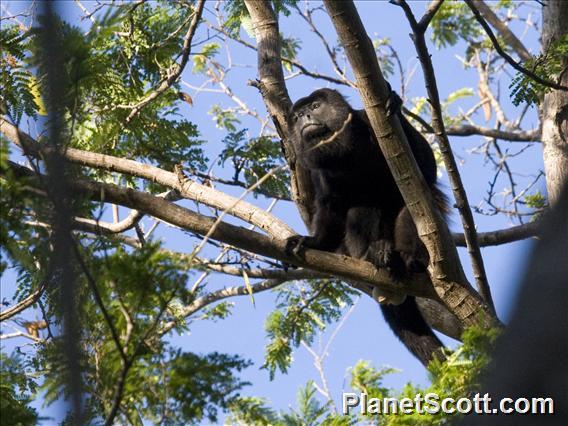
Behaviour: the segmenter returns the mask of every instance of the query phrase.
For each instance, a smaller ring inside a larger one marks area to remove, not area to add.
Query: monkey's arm
[[[343,239],[345,231],[345,209],[341,201],[338,197],[328,196],[316,198],[315,213],[310,226],[312,234],[312,236],[302,236],[298,235],[289,238],[287,244],[287,251],[296,253],[302,248],[309,248],[326,251],[336,251]]]
[[[287,251],[296,253],[303,247],[326,251],[336,251],[342,242],[345,232],[345,226],[347,207],[345,197],[341,194],[335,194],[332,187],[329,183],[330,177],[322,171],[312,170],[312,180],[314,184],[315,195],[314,200],[314,214],[310,224],[310,230],[311,236],[293,236],[288,239]]]

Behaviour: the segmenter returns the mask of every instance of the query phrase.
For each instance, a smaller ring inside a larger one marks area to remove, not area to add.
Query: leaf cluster
[[[441,48],[457,44],[459,40],[471,41],[481,36],[482,31],[475,20],[469,8],[465,3],[457,1],[446,1],[441,6],[431,21],[430,28],[432,28],[432,33],[431,37],[436,47]]]
[[[266,352],[264,368],[268,369],[271,379],[274,378],[276,368],[285,374],[292,360],[292,350],[303,341],[310,344],[313,340],[317,331],[324,330],[327,324],[337,321],[341,316],[345,308],[353,303],[352,297],[357,293],[337,280],[309,280],[304,283],[298,283],[297,287],[289,286],[283,289],[280,294],[277,309],[270,314],[265,323],[265,329],[270,340],[266,347]]]
[[[2,367],[0,371],[0,410],[2,414],[0,420],[1,425],[27,426],[35,425],[39,419],[37,411],[33,408],[29,406],[35,393],[37,388],[37,384],[30,374],[30,369],[21,355],[17,353],[9,356],[2,351],[0,354],[0,364]]]
[[[13,119],[15,123],[19,123],[24,115],[32,117],[36,116],[38,107],[36,103],[37,97],[37,83],[32,74],[25,64],[28,53],[29,38],[30,32],[21,30],[19,26],[13,25],[3,25],[0,29],[0,82],[2,86],[2,90],[0,93],[0,113],[6,114]]]
[[[234,181],[240,181],[242,175],[247,186],[251,186],[273,169],[284,164],[279,141],[269,137],[247,138],[247,129],[231,131],[223,140],[225,147],[219,158],[219,164],[224,165],[229,160],[233,167],[233,177]],[[262,193],[281,198],[290,198],[288,185],[289,179],[289,173],[285,170],[279,170],[257,188],[256,193]]]
[[[473,327],[463,332],[463,344],[453,351],[447,354],[447,360],[443,362],[436,360],[432,361],[428,367],[431,384],[425,387],[417,386],[410,383],[406,384],[400,392],[383,386],[383,377],[396,371],[391,368],[375,369],[366,361],[359,362],[351,371],[351,386],[355,391],[367,394],[369,398],[407,398],[414,399],[417,394],[425,395],[432,392],[442,398],[451,397],[456,400],[462,397],[470,397],[480,390],[480,383],[488,366],[495,342],[500,332],[496,329],[485,330],[480,328]],[[381,414],[379,418],[379,425],[442,425],[455,421],[458,414],[446,414],[441,412],[437,414],[417,413],[396,413]],[[376,419],[376,414],[363,416],[369,420]]]
[[[558,76],[565,72],[568,65],[566,59],[568,56],[568,34],[564,34],[560,39],[550,45],[546,52],[540,55],[534,57],[530,60],[525,62],[523,66],[544,80],[555,81]],[[518,71],[511,81],[510,85],[512,102],[516,106],[525,103],[529,105],[539,105],[544,95],[552,90],[551,88],[535,82],[532,78]]]
[[[297,397],[297,409],[291,408],[287,411],[276,412],[267,406],[264,399],[256,397],[247,397],[237,398],[230,406],[230,414],[225,423],[226,425],[261,426],[313,426],[317,425],[330,426],[347,426],[355,424],[354,419],[347,416],[343,416],[332,412],[330,408],[330,403],[322,404],[317,397],[315,384],[311,380],[298,390]]]

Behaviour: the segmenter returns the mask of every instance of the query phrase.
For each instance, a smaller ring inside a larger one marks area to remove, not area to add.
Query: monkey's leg
[[[405,273],[405,268],[404,263],[395,248],[393,236],[394,221],[383,214],[382,210],[376,207],[364,206],[357,206],[349,209],[347,213],[345,239],[345,245],[350,256],[366,260],[372,263],[378,268],[386,268],[395,279],[401,278]]]
[[[425,272],[429,261],[427,251],[419,237],[415,225],[408,209],[404,207],[397,217],[395,225],[394,238],[395,249],[400,255],[405,264],[407,271],[412,272]]]

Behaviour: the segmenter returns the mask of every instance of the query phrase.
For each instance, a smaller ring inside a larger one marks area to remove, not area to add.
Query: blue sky
[[[295,404],[296,391],[310,379],[321,382],[307,349],[299,347],[294,353],[294,362],[287,375],[279,374],[270,382],[267,371],[258,369],[263,362],[266,339],[262,323],[274,307],[275,295],[264,293],[255,296],[255,307],[247,296],[233,299],[235,305],[232,317],[215,323],[200,321],[193,323],[189,334],[171,336],[172,342],[194,352],[220,351],[239,354],[256,362],[241,375],[253,385],[244,390],[244,394],[266,397],[273,408],[282,409]],[[374,366],[393,366],[403,371],[387,378],[384,384],[398,388],[408,381],[424,384],[428,381],[425,370],[396,339],[383,321],[378,305],[362,296],[337,335],[325,363],[326,378],[336,401],[340,400],[342,390],[348,390],[347,369],[361,359],[372,361]],[[407,72],[416,67],[409,89],[409,98],[425,95],[422,73],[409,34],[410,30],[401,9],[386,2],[365,1],[356,4],[369,35],[373,38],[389,37]],[[499,316],[506,322],[521,277],[530,242],[526,241],[482,250],[489,280]],[[480,204],[493,171],[485,166],[483,156],[471,154],[470,150],[481,142],[481,137],[452,137],[451,141],[471,205]],[[203,138],[208,141],[206,150],[209,158],[214,159],[222,149],[226,131],[216,128],[209,111],[214,102],[226,107],[234,105],[230,99],[215,93],[199,92],[184,88],[193,98],[194,106],[184,104],[181,108],[183,113],[198,126]],[[454,91],[466,87],[477,88],[477,72],[463,68],[457,56],[463,56],[463,43],[451,48],[439,51],[430,46],[441,98],[445,98]],[[231,53],[234,66],[225,80],[236,95],[261,114],[265,114],[266,109],[257,90],[247,85],[247,80],[256,78],[256,52],[232,43]],[[302,42],[298,58],[308,69],[334,74],[319,40],[298,17],[288,18],[280,16],[280,28],[286,37],[295,37]],[[536,144],[527,153],[514,159],[511,164],[520,174],[534,174],[543,166],[540,145]],[[292,101],[318,88],[329,86],[326,82],[302,76],[288,80],[287,85]],[[162,225],[157,235],[165,241],[168,248],[189,252],[191,246],[187,236]],[[280,202],[273,213],[301,233],[306,232],[293,203]],[[511,225],[506,217],[474,215],[479,231],[500,229]],[[210,275],[207,289],[213,290],[229,285],[243,285],[241,278]],[[322,13],[316,13],[316,22],[331,44],[335,44],[336,37],[328,17]],[[500,92],[509,118],[515,118],[521,111],[507,102],[509,77],[504,76]],[[73,2],[65,2],[65,15],[77,25],[85,25],[77,20],[80,11]],[[362,107],[357,92],[341,86],[340,91],[347,96],[354,107]],[[259,126],[255,120],[245,117],[241,120],[252,136],[258,136]],[[538,50],[537,35],[529,30],[524,41],[531,52]],[[188,67],[181,78],[198,87],[203,76],[193,74]],[[464,269],[473,283],[466,249],[459,249]],[[453,113],[460,107],[466,110],[478,101],[475,97],[456,103]],[[524,122],[524,128],[532,128],[537,124],[535,111],[530,111]],[[416,15],[420,16],[428,3],[416,1],[411,3]],[[13,286],[13,277],[7,273],[2,279],[2,292]],[[7,2],[3,6],[11,12],[18,12],[23,2]],[[268,207],[268,199],[248,197],[248,201],[262,207]],[[6,350],[26,342],[12,339],[1,343]],[[399,75],[389,77],[393,88],[399,91]],[[517,151],[522,145],[503,142],[502,147]],[[56,415],[56,407],[40,410],[41,415]],[[450,228],[460,230],[460,219],[454,216]],[[324,346],[335,326],[320,336]],[[215,166],[213,172],[226,177],[229,172]],[[232,194],[240,195],[241,189],[221,188]],[[242,38],[255,44],[245,31],[241,31]],[[448,193],[447,176],[443,171],[442,180]],[[223,47],[217,60],[225,63]],[[89,2],[82,2],[89,10],[93,7]],[[148,226],[152,223],[148,219],[143,222]],[[313,349],[318,350],[317,338]],[[3,324],[3,332],[10,332]]]

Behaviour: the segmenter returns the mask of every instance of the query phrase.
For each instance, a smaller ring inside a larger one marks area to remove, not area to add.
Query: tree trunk
[[[544,100],[542,104],[542,132],[543,152],[549,202],[553,204],[557,201],[563,184],[568,179],[568,91],[553,90],[544,96]],[[564,0],[552,0],[545,3],[543,7],[543,25],[542,40],[543,52],[546,52],[550,45],[558,40],[568,32],[568,2]],[[563,71],[559,83],[568,87],[568,58],[564,57]]]

